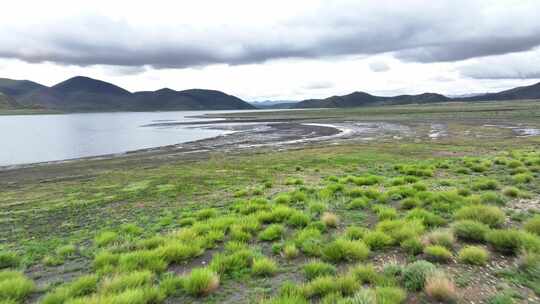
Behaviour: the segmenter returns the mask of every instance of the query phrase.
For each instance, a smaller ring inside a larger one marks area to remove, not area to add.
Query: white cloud
[[[379,61],[374,61],[369,63],[369,67],[371,71],[376,72],[384,72],[389,70],[390,68],[385,62]]]
[[[463,76],[474,78],[481,79],[540,79],[540,49],[536,49],[531,51],[494,56],[470,60],[460,66],[459,70]]]
[[[98,0],[94,1],[40,1],[18,0],[4,3],[0,15],[0,77],[29,79],[51,85],[76,75],[84,75],[115,83],[132,91],[170,87],[174,89],[209,88],[221,90],[249,100],[270,97],[274,99],[293,99],[316,98],[362,91],[376,94],[436,92],[451,94],[491,91],[529,83],[520,78],[537,77],[539,63],[537,51],[532,49],[540,44],[540,24],[536,15],[540,8],[539,1],[431,1],[409,0],[406,5],[396,5],[396,1],[310,0],[286,1],[209,1],[123,1]]]

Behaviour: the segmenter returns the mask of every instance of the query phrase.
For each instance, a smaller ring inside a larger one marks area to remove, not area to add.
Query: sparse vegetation
[[[504,222],[505,216],[504,212],[497,207],[493,206],[476,205],[464,207],[460,209],[456,212],[455,217],[460,220],[475,220],[485,224],[491,227],[495,227],[499,226]]]
[[[215,292],[219,287],[220,282],[219,277],[217,274],[210,270],[205,268],[200,268],[196,269],[193,269],[191,273],[187,276],[184,282],[184,287],[186,291],[190,294],[198,296],[206,296],[213,292]]]
[[[488,251],[480,247],[474,246],[467,246],[459,251],[458,256],[459,261],[463,263],[481,266],[486,264],[489,258],[489,254]]]
[[[448,262],[452,257],[452,253],[445,247],[437,245],[432,245],[424,248],[424,252],[428,259],[438,262]]]
[[[425,290],[427,295],[431,298],[437,301],[445,303],[453,303],[457,301],[458,297],[457,291],[455,286],[453,282],[445,273],[438,271],[432,273],[427,277],[425,285]]]
[[[437,269],[434,265],[426,261],[421,260],[408,265],[404,270],[403,273],[404,286],[411,291],[418,291],[424,288],[427,277],[433,273]]]
[[[402,142],[397,150],[394,142],[351,143],[306,149],[245,155],[226,155],[190,162],[168,163],[158,167],[145,163],[145,169],[130,167],[123,170],[95,171],[89,179],[50,180],[45,183],[22,182],[3,188],[0,200],[3,216],[0,225],[4,238],[0,252],[0,268],[16,280],[0,281],[0,303],[117,303],[230,302],[233,296],[237,302],[260,301],[267,303],[403,303],[408,300],[454,302],[459,298],[469,302],[468,286],[474,282],[481,291],[486,285],[481,274],[487,273],[496,286],[519,285],[516,293],[530,297],[538,291],[539,218],[532,208],[540,195],[540,158],[535,137],[519,139],[530,143],[510,152],[505,138],[487,142],[480,136],[473,142],[432,141]],[[492,291],[473,296],[477,302],[505,303],[514,297],[503,293],[490,299]],[[495,270],[487,266],[491,258],[498,264],[499,253],[515,255],[505,268]],[[108,163],[114,170],[123,160]],[[452,129],[454,135],[464,130]],[[35,278],[38,287],[28,278]]]

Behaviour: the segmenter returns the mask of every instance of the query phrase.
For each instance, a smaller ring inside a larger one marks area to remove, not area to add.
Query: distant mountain
[[[425,93],[417,95],[402,95],[391,97],[385,97],[372,95],[364,92],[355,92],[350,94],[342,96],[334,96],[323,99],[313,99],[301,101],[293,106],[293,108],[335,108],[358,107],[372,105],[410,104],[413,103],[428,103],[450,101],[451,99],[443,95],[434,93]]]
[[[341,96],[334,96],[322,99],[310,99],[297,102],[291,101],[265,101],[248,103],[234,96],[215,90],[194,89],[179,91],[166,88],[155,91],[145,91],[132,93],[116,85],[87,77],[77,76],[50,87],[26,80],[16,80],[0,78],[0,108],[24,107],[41,108],[63,111],[158,111],[181,110],[224,110],[298,108],[340,108],[379,105],[423,104],[440,102],[459,101],[489,101],[531,99],[540,99],[540,83],[515,88],[494,93],[478,94],[472,94],[450,97],[435,93],[426,93],[415,95],[402,95],[387,97],[372,95],[365,92],[354,92],[350,94]]]
[[[20,105],[11,97],[5,94],[0,92],[0,109],[15,109],[20,107]]]
[[[243,109],[255,109],[255,107],[244,101],[236,97],[219,91],[213,90],[193,89],[181,91],[177,91],[166,88],[155,91],[139,92],[133,93],[137,109],[142,110],[160,109],[161,110],[220,110]]]
[[[402,95],[390,97],[384,97],[372,95],[364,92],[355,92],[351,94],[342,96],[334,96],[323,99],[315,99],[305,100],[293,105],[293,108],[329,108],[358,107],[372,105],[387,105],[410,104],[420,104],[455,101],[500,101],[509,100],[540,99],[540,82],[532,85],[519,87],[494,93],[478,94],[474,94],[471,96],[460,96],[452,98],[436,93],[425,93],[417,95]]]
[[[49,109],[53,109],[71,111],[100,111],[128,109],[128,105],[132,94],[128,91],[109,83],[93,79],[86,77],[78,76],[55,85],[51,87],[47,87],[28,93],[17,100],[24,105],[39,104]]]
[[[532,99],[540,99],[540,82],[535,84],[528,86],[517,87],[512,89],[502,91],[495,93],[489,93],[470,97],[464,98],[456,98],[456,100],[471,101],[488,101],[492,100],[494,101],[509,100]]]
[[[113,84],[86,77],[78,76],[60,83],[51,87],[43,87],[36,90],[32,90],[20,95],[17,101],[25,106],[40,105],[48,109],[67,111],[145,111],[168,110],[220,110],[243,109],[255,109],[251,105],[236,97],[218,91],[197,89],[181,91],[176,91],[169,89],[163,89],[156,91],[138,92],[132,93]]]
[[[27,80],[16,80],[4,78],[0,78],[0,92],[10,96],[16,99],[31,92],[44,88],[46,88],[46,86]]]

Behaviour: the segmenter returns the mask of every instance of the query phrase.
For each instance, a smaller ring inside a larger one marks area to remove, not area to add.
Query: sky
[[[490,92],[540,82],[540,1],[514,0],[495,1],[469,0],[403,0],[351,1],[343,0],[245,1],[241,0],[151,1],[94,0],[90,1],[36,1],[18,0],[4,2],[0,14],[0,77],[31,80],[47,85],[53,85],[68,78],[80,75],[108,81],[131,91],[152,90],[168,87],[176,90],[199,88],[220,90],[247,100],[297,100],[342,95],[358,90],[382,96],[436,92],[449,95]]]

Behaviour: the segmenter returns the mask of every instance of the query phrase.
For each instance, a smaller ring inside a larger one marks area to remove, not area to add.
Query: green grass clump
[[[385,233],[381,231],[369,231],[363,236],[363,240],[366,245],[368,245],[369,248],[373,250],[381,249],[385,247],[389,246],[393,243],[393,239]]]
[[[216,210],[212,208],[205,208],[195,212],[194,216],[200,221],[205,220],[216,217],[218,214],[217,210]]]
[[[20,257],[14,253],[5,251],[0,251],[0,269],[9,268],[14,268],[18,267],[21,261]]]
[[[137,251],[134,251],[120,255],[118,262],[118,272],[130,272],[140,270],[149,270],[153,272],[161,272],[165,270],[167,266],[166,262],[160,254],[160,253],[156,251],[141,250]]]
[[[193,258],[201,255],[205,251],[200,246],[198,242],[182,243],[175,241],[170,241],[161,246],[157,250],[159,256],[163,258],[166,262],[171,263],[179,263]]]
[[[181,295],[180,294],[183,292],[184,278],[176,275],[172,273],[168,273],[161,278],[159,285],[159,290],[162,296],[166,298],[168,297]]]
[[[273,260],[269,258],[265,257],[261,257],[253,259],[251,269],[253,274],[257,276],[271,276],[275,274],[278,270],[278,268],[277,263]]]
[[[369,200],[363,197],[357,197],[359,198],[355,198],[348,203],[347,208],[352,210],[355,209],[364,209],[368,207],[369,205]]]
[[[496,250],[504,254],[516,254],[519,250],[522,244],[522,234],[520,231],[511,229],[505,230],[495,230],[491,231],[486,234],[486,241]]]
[[[136,224],[131,223],[127,223],[122,225],[121,225],[120,229],[122,232],[123,233],[132,236],[138,236],[143,234],[144,230],[143,228],[136,225]]]
[[[485,192],[480,195],[480,199],[482,204],[487,204],[504,205],[505,203],[505,199],[495,192],[489,191],[490,192]],[[503,192],[504,194],[504,189]]]
[[[396,304],[403,303],[407,297],[406,291],[398,287],[375,287],[376,303],[379,304]]]
[[[429,262],[421,260],[410,264],[405,267],[403,271],[403,283],[406,288],[411,291],[419,291],[424,288],[427,277],[436,270],[435,266]]]
[[[378,274],[373,265],[369,264],[367,265],[361,264],[360,264],[353,266],[349,271],[349,273],[355,277],[361,284],[375,284],[379,281],[381,276]]]
[[[423,241],[425,244],[442,246],[450,249],[452,248],[455,242],[455,238],[453,233],[452,230],[448,229],[437,229],[428,233],[423,237]]]
[[[521,173],[517,174],[512,177],[512,181],[516,184],[524,184],[532,182],[534,179],[533,175],[529,173]]]
[[[525,222],[523,226],[525,230],[529,232],[540,236],[540,215],[535,215],[535,216],[529,219]]]
[[[129,289],[117,294],[97,294],[92,296],[71,300],[67,303],[72,304],[105,304],[128,303],[158,303],[163,301],[163,297],[159,290],[155,287],[144,287],[146,288]]]
[[[59,257],[65,258],[69,258],[73,257],[76,253],[77,249],[75,245],[71,244],[66,245],[62,246],[61,246],[56,249],[55,252]]]
[[[196,268],[191,271],[191,273],[185,277],[184,286],[185,291],[190,294],[196,296],[206,296],[216,291],[219,287],[220,282],[219,277],[215,272],[207,268]]]
[[[400,247],[407,253],[411,255],[417,255],[423,252],[423,245],[420,239],[415,237],[412,238],[407,239],[403,240],[400,244]]]
[[[408,212],[405,218],[411,220],[421,220],[424,225],[428,227],[435,227],[440,226],[446,223],[446,221],[442,217],[427,210],[420,208],[415,208]]]
[[[290,216],[287,223],[291,226],[297,228],[302,228],[306,226],[310,223],[311,219],[307,214],[300,212],[296,212]]]
[[[382,205],[375,205],[371,208],[375,213],[380,221],[385,220],[390,220],[394,219],[398,217],[398,213],[396,209]]]
[[[211,270],[212,270],[219,274],[233,274],[245,272],[250,266],[254,256],[254,252],[249,249],[242,249],[235,251],[228,254],[226,253],[219,253],[214,255],[211,262],[209,266]]]
[[[370,231],[366,228],[355,226],[351,226],[347,227],[344,234],[345,238],[349,239],[350,240],[361,240],[367,232],[369,232]]]
[[[42,304],[52,304],[63,303],[70,299],[78,298],[89,295],[96,292],[98,285],[99,279],[97,275],[87,275],[78,278],[70,283],[63,285],[59,287],[53,291],[45,295],[42,301]]]
[[[308,210],[313,214],[322,214],[326,209],[327,211],[328,206],[326,203],[318,201],[313,201],[315,202],[310,202],[308,205]]]
[[[316,297],[323,297],[330,294],[334,293],[338,293],[344,295],[351,295],[359,288],[359,284],[354,277],[349,275],[335,277],[333,276],[324,276],[318,277],[309,282],[303,286],[302,290],[304,295],[309,298]]]
[[[43,265],[51,267],[58,266],[59,266],[65,263],[65,259],[61,257],[53,255],[46,255],[42,260]]]
[[[12,302],[13,303],[23,302],[36,288],[34,282],[27,278],[23,273],[14,271],[0,271],[0,301],[4,301],[8,303]]]
[[[150,286],[154,279],[154,274],[147,270],[143,271],[139,271],[133,272],[126,274],[118,274],[114,276],[104,279],[100,287],[100,293],[118,293],[122,292],[126,290],[133,289],[142,288],[146,286]]]
[[[508,197],[512,198],[516,198],[520,196],[521,195],[521,191],[518,188],[514,187],[505,187],[502,191],[503,194]]]
[[[486,225],[482,223],[472,220],[463,220],[454,222],[453,227],[454,234],[460,239],[462,240],[476,242],[484,242],[486,234],[490,231],[490,228]]]
[[[407,198],[402,201],[401,200],[400,207],[402,209],[409,210],[415,208],[420,207],[422,204],[420,200],[419,199],[410,197],[411,198]]]
[[[513,293],[509,292],[501,292],[492,296],[487,300],[487,304],[514,304],[515,302],[514,298],[513,297]]]
[[[422,234],[425,229],[423,223],[419,220],[413,219],[411,220],[388,220],[379,222],[376,227],[376,231],[381,231],[393,238],[396,242],[400,242],[406,239],[417,237]]]
[[[321,297],[332,293],[336,293],[339,291],[339,287],[336,281],[336,277],[326,275],[328,276],[320,276],[315,278],[303,286],[302,291],[303,289],[303,295],[309,298],[317,296]]]
[[[293,259],[297,257],[300,253],[299,249],[297,248],[295,244],[287,244],[283,247],[282,251],[282,255],[287,259]]]
[[[313,228],[306,228],[299,231],[295,236],[294,241],[297,247],[304,253],[309,256],[316,256],[320,255],[321,248],[323,243],[321,231],[317,229]]]
[[[471,206],[467,206],[460,209],[455,213],[455,218],[459,220],[475,220],[485,224],[491,227],[495,227],[499,226],[504,223],[505,217],[505,213],[499,208],[494,206],[476,205]]]
[[[259,239],[263,241],[273,241],[278,239],[281,238],[285,230],[284,226],[279,224],[273,224],[269,226],[259,234]]]
[[[424,253],[429,260],[440,262],[447,262],[452,258],[452,254],[446,247],[437,245],[432,245],[424,248]]]
[[[318,277],[325,276],[335,275],[337,270],[336,267],[331,264],[320,261],[314,260],[316,261],[311,261],[304,265],[303,267],[303,271],[305,276],[307,280],[312,280]]]
[[[366,246],[364,242],[360,241],[354,241],[343,239],[337,239],[323,247],[322,251],[323,259],[334,262],[347,261],[359,261],[364,260],[368,257],[370,252],[369,247]]]
[[[483,178],[484,179],[481,179],[472,184],[472,189],[475,190],[484,190],[482,191],[491,190],[497,190],[499,186],[498,182],[496,180]]]
[[[306,193],[302,191],[296,190],[291,193],[291,201],[296,203],[299,202],[303,202],[307,201],[307,195]]]
[[[487,250],[477,246],[467,246],[463,248],[458,252],[458,260],[463,263],[468,264],[481,266],[486,264],[489,258],[489,254]]]
[[[102,247],[107,246],[116,242],[119,240],[119,236],[116,232],[110,231],[104,231],[96,236],[94,240],[94,242],[98,247]]]
[[[282,204],[286,205],[290,204],[291,200],[291,196],[289,194],[285,193],[280,193],[274,198],[274,202],[277,204]]]

